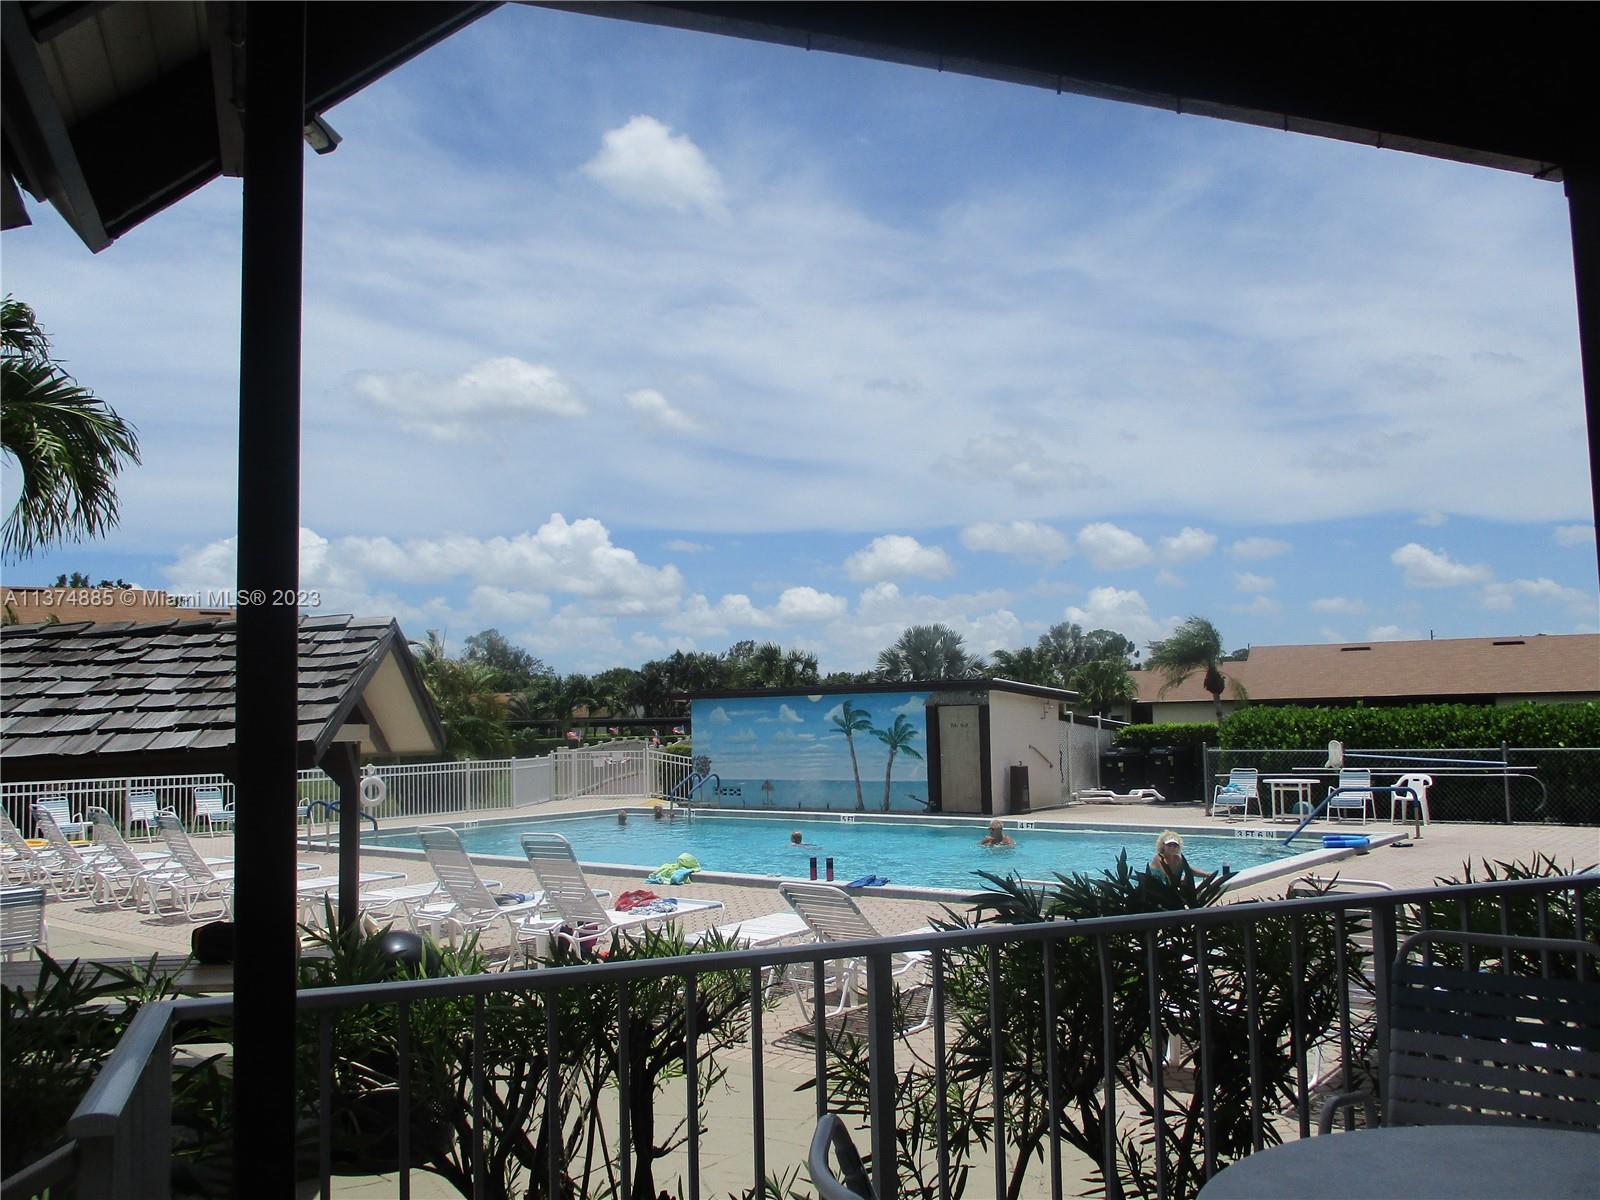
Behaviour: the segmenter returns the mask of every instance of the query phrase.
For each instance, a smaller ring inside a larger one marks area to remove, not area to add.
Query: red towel
[[[619,896],[615,905],[615,911],[626,912],[653,902],[659,899],[657,895],[647,889],[638,889],[624,892]]]

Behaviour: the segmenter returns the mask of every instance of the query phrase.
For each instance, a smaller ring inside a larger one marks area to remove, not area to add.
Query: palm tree
[[[581,674],[574,673],[566,676],[555,676],[537,682],[535,687],[522,695],[514,702],[518,715],[525,719],[553,719],[557,724],[557,736],[564,739],[573,725],[573,712],[580,707],[587,709],[598,707],[593,680]]]
[[[893,644],[880,653],[877,662],[877,674],[885,681],[901,681],[968,678],[977,675],[983,667],[981,656],[973,656],[964,648],[962,636],[948,626],[936,624],[909,626]]]
[[[1132,678],[1123,662],[1115,658],[1105,658],[1086,663],[1075,670],[1070,678],[1070,686],[1079,692],[1081,705],[1104,717],[1114,706],[1132,702],[1137,693]]]
[[[428,630],[425,641],[411,643],[422,677],[439,713],[446,740],[446,750],[453,758],[490,758],[510,753],[511,740],[504,719],[504,706],[499,693],[497,672],[481,662],[453,659],[448,656],[444,640],[436,630]]]
[[[1224,656],[1221,634],[1208,619],[1192,615],[1176,628],[1168,638],[1149,643],[1147,664],[1150,669],[1160,672],[1165,680],[1160,694],[1164,694],[1197,671],[1204,671],[1203,687],[1213,698],[1218,725],[1224,718],[1220,697],[1230,682],[1219,668]],[[1231,684],[1237,698],[1245,698],[1244,690],[1235,679]]]
[[[919,760],[923,757],[908,744],[920,734],[904,714],[897,714],[893,725],[888,730],[873,728],[870,732],[889,748],[882,810],[886,812],[890,810],[892,769],[897,752]]]
[[[864,799],[858,762],[853,737],[856,732],[873,731],[870,715],[864,710],[855,708],[849,700],[845,700],[837,714],[832,718],[833,722],[845,735],[849,748],[856,789],[857,802],[856,811],[865,811]]]
[[[48,338],[29,306],[8,296],[0,307],[0,447],[15,460],[20,474],[17,500],[0,533],[0,552],[17,560],[56,543],[103,535],[118,524],[120,510],[113,482],[127,462],[140,463],[136,431],[90,391],[77,383],[51,355]]]
[[[988,672],[991,677],[1044,686],[1059,687],[1062,679],[1051,656],[1042,647],[1024,647],[1016,651],[998,650],[991,655]]]

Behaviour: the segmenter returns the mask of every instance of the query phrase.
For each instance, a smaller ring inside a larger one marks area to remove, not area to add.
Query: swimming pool
[[[563,834],[582,862],[634,865],[648,871],[686,852],[698,859],[706,871],[806,879],[811,857],[817,857],[818,878],[825,878],[827,857],[833,859],[835,881],[847,882],[869,874],[884,876],[896,885],[978,890],[985,886],[976,870],[1049,880],[1055,873],[1096,872],[1114,867],[1119,853],[1126,850],[1131,865],[1140,869],[1149,862],[1158,830],[1028,829],[1009,828],[1018,845],[1009,849],[977,846],[985,831],[981,823],[940,824],[925,821],[809,819],[704,815],[659,822],[637,812],[621,827],[613,814],[542,818],[462,828],[459,832],[468,853],[522,857],[519,835],[534,829]],[[1213,871],[1226,862],[1236,871],[1286,860],[1309,847],[1285,850],[1280,839],[1193,834],[1185,836],[1185,855],[1196,868]],[[396,833],[364,838],[363,845],[417,848],[415,834]],[[805,847],[789,846],[791,831],[801,831]]]

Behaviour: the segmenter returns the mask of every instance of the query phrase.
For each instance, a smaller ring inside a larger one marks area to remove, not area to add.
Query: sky
[[[508,5],[326,114],[344,143],[306,164],[301,584],[322,611],[396,616],[411,637],[438,628],[450,646],[493,626],[561,671],[593,671],[754,637],[815,651],[824,670],[864,670],[907,624],[945,622],[979,653],[1030,644],[1054,622],[1114,629],[1144,646],[1193,613],[1214,621],[1228,646],[1597,631],[1600,612],[1568,224],[1561,186],[1492,170],[951,74]],[[240,181],[219,179],[93,256],[46,207],[3,241],[3,290],[33,305],[69,370],[138,427],[145,461],[121,477],[122,526],[109,537],[4,565],[7,584],[44,584],[71,570],[200,596],[232,585],[236,521]]]

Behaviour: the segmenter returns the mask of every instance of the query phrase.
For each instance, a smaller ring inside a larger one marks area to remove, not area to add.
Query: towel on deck
[[[686,852],[679,855],[677,859],[662,865],[646,877],[646,882],[657,884],[682,884],[691,880],[695,872],[701,870],[701,864],[693,855]]]

